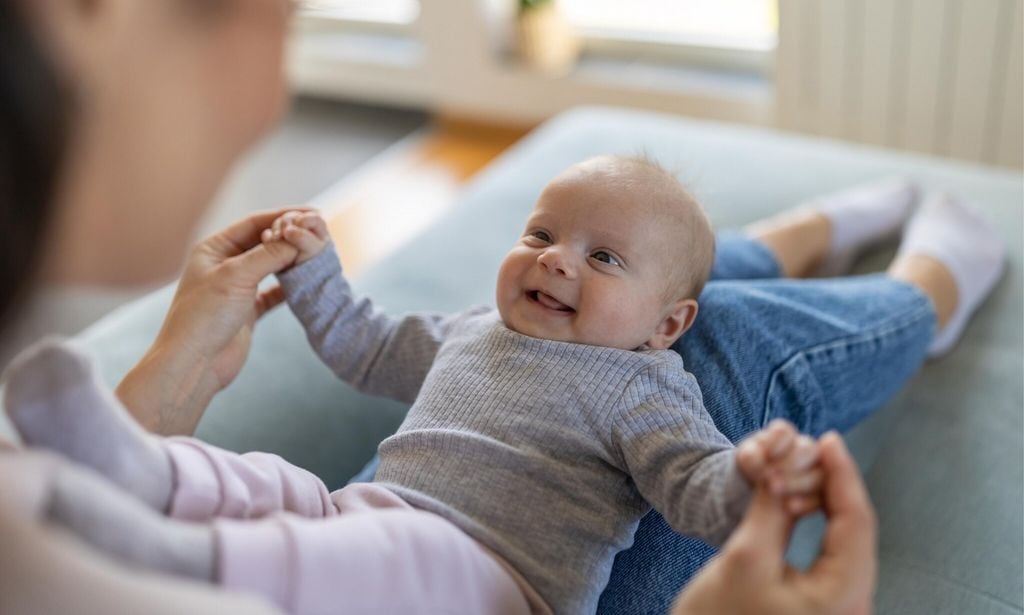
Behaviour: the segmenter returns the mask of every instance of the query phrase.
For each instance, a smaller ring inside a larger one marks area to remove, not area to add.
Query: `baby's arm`
[[[278,218],[261,236],[264,242],[285,241],[299,250],[295,266],[277,275],[290,309],[302,324],[313,348],[324,362],[340,378],[362,391],[411,403],[415,398],[443,340],[459,315],[413,314],[398,319],[387,315],[366,298],[355,297],[346,279],[322,218],[316,212],[290,212]]]
[[[750,438],[740,452],[717,429],[703,405],[700,391],[691,375],[664,370],[649,370],[637,376],[624,394],[615,418],[614,438],[627,470],[641,494],[678,532],[696,536],[713,544],[722,544],[736,526],[747,508],[754,483],[764,479],[778,492],[787,495],[790,510],[798,514],[817,507],[821,476],[815,465],[817,448],[809,450],[789,423],[778,423]],[[758,458],[762,446],[767,453]]]
[[[660,512],[675,531],[700,538],[714,545],[723,544],[743,516],[751,494],[749,485],[737,467],[734,446],[717,429],[704,407],[700,390],[692,376],[683,371],[680,365],[646,370],[634,377],[622,396],[613,416],[612,445],[618,449],[625,470],[644,499]]]

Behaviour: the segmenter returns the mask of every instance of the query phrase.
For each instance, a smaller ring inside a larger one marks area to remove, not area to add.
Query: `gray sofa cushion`
[[[476,302],[491,302],[497,264],[516,236],[542,186],[560,170],[590,154],[646,152],[673,169],[704,203],[719,227],[741,225],[817,194],[893,173],[915,176],[927,187],[953,190],[974,202],[998,223],[1011,247],[1009,274],[971,324],[961,345],[948,358],[929,364],[897,398],[850,434],[879,512],[881,569],[877,606],[882,613],[1010,613],[1022,610],[1022,394],[1021,175],[847,144],[655,114],[590,107],[567,113],[548,123],[504,155],[475,180],[454,209],[427,232],[356,280],[354,285],[394,312],[416,309],[455,310]],[[286,309],[267,317],[258,330],[249,363],[235,384],[215,401],[200,426],[198,436],[232,450],[271,450],[319,474],[332,487],[341,486],[372,454],[378,441],[398,425],[405,409],[398,404],[362,396],[335,381],[308,348],[302,332]],[[111,384],[119,379],[152,341],[171,294],[167,288],[109,316],[81,336],[97,353]],[[812,532],[799,536],[793,557],[805,561],[813,555]],[[866,269],[881,267],[885,253],[861,264]]]

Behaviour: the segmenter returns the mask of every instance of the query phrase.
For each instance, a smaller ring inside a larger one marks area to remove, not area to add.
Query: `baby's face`
[[[648,343],[672,308],[666,292],[666,274],[678,251],[670,244],[675,238],[665,216],[659,215],[657,199],[646,199],[637,185],[598,175],[575,176],[571,173],[558,177],[543,192],[527,222],[525,232],[505,258],[499,270],[496,299],[499,312],[507,328],[532,337],[633,350]]]

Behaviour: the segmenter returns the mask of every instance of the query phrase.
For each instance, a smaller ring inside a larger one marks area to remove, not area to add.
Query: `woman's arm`
[[[208,238],[193,249],[162,328],[153,344],[137,365],[125,376],[115,392],[142,427],[162,435],[191,435],[214,395],[231,383],[242,368],[249,352],[253,327],[260,317],[283,300],[279,287],[261,292],[257,285],[267,276],[294,264],[297,250],[283,242],[261,244],[260,233],[282,214],[296,207],[254,214]]]

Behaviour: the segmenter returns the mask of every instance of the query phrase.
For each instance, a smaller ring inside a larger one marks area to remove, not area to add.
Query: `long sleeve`
[[[368,299],[354,297],[348,282],[343,278],[340,262],[332,243],[319,254],[309,261],[277,275],[290,308],[302,324],[312,347],[329,368],[340,378],[363,392],[384,396],[408,403],[414,400],[441,344],[457,315],[411,314],[401,318],[391,317],[379,309]]]
[[[717,429],[703,405],[701,393],[695,379],[679,366],[677,370],[665,363],[660,363],[640,373],[630,381],[617,409],[613,434],[624,463],[641,495],[660,512],[677,532],[698,537],[717,546],[726,540],[741,518],[749,501],[751,490],[737,469],[733,445]]]

